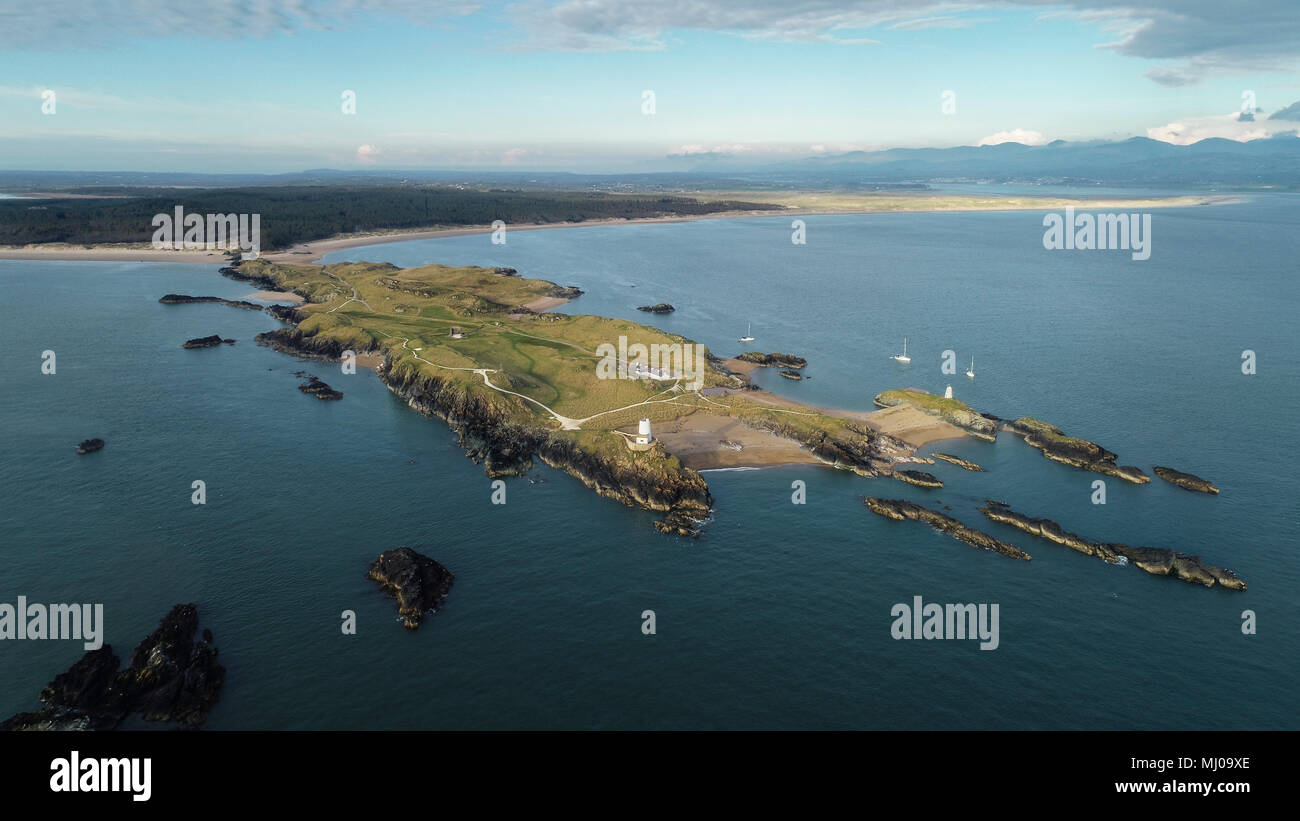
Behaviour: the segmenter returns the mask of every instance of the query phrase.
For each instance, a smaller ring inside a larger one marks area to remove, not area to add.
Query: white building
[[[642,418],[639,423],[638,432],[634,442],[639,445],[648,445],[652,441],[651,422],[648,418]]]

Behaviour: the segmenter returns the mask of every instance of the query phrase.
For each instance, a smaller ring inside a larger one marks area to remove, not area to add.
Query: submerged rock
[[[698,511],[687,509],[673,509],[662,519],[654,523],[655,529],[660,532],[684,536],[697,539],[704,519],[696,518]]]
[[[1220,491],[1217,487],[1207,480],[1193,474],[1182,472],[1168,467],[1156,466],[1152,470],[1158,477],[1188,490],[1218,495]]]
[[[405,628],[416,629],[426,614],[436,610],[447,594],[454,581],[454,575],[438,562],[407,547],[400,547],[380,554],[370,567],[365,577],[379,583],[383,591],[390,592],[397,601],[399,614],[403,616]]]
[[[104,730],[116,728],[125,718],[137,712],[146,721],[175,722],[186,728],[198,728],[218,699],[226,670],[219,662],[210,631],[204,630],[201,639],[195,637],[200,622],[195,604],[177,605],[162,619],[157,630],[144,639],[131,655],[129,667],[118,671],[120,661],[108,644],[87,653],[39,693],[46,706],[38,711],[18,714],[0,724],[0,730]]]
[[[1015,559],[1031,560],[1031,556],[1010,543],[1003,542],[979,531],[970,528],[953,518],[902,499],[885,499],[869,497],[864,500],[866,505],[873,513],[899,521],[910,519],[925,522],[937,531],[946,533],[972,546],[994,551]]]
[[[983,467],[970,461],[948,454],[934,451],[931,455],[935,458],[951,463],[969,471],[975,471],[982,472],[986,470]]]
[[[895,478],[906,483],[921,487],[930,488],[940,488],[944,487],[943,483],[938,478],[927,472],[915,470],[896,470],[893,474]]]
[[[646,306],[639,306],[637,310],[650,313],[659,314],[665,314],[675,312],[675,307],[668,303],[658,303],[658,304]]]
[[[96,452],[104,448],[106,443],[103,439],[96,438],[84,440],[77,447],[76,453],[82,455]]]
[[[1010,509],[1005,503],[991,501],[979,511],[992,520],[1015,527],[1033,535],[1060,544],[1087,555],[1098,557],[1109,563],[1120,564],[1131,561],[1144,571],[1156,575],[1171,575],[1184,581],[1211,587],[1217,584],[1232,590],[1247,590],[1247,584],[1231,570],[1204,564],[1200,557],[1161,548],[1135,547],[1120,543],[1098,543],[1064,530],[1060,525],[1051,520],[1027,516]]]

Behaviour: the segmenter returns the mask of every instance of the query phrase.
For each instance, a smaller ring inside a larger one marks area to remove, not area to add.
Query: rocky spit
[[[240,300],[233,300],[212,296],[194,296],[178,294],[166,294],[158,300],[161,304],[169,304],[215,303],[243,309],[256,310],[261,310],[263,306],[251,302]]]
[[[158,628],[136,647],[126,668],[119,671],[120,661],[108,644],[87,653],[42,690],[39,697],[46,706],[37,711],[17,714],[0,724],[0,731],[65,730],[109,730],[118,727],[129,715],[138,714],[146,721],[175,723],[184,728],[199,728],[219,696],[226,670],[219,662],[211,631],[205,629],[196,640],[199,622],[196,604],[177,604],[161,621]]]
[[[1009,429],[1025,438],[1026,443],[1042,452],[1045,458],[1074,467],[1116,477],[1137,484],[1147,484],[1151,479],[1137,467],[1116,465],[1117,455],[1095,443],[1066,435],[1060,428],[1032,417],[1021,417],[1009,423]]]
[[[1218,488],[1210,482],[1198,476],[1162,466],[1155,466],[1152,471],[1160,478],[1188,490],[1216,495],[1220,492]]]
[[[926,488],[940,488],[944,487],[943,483],[938,478],[927,472],[916,470],[895,470],[893,473],[894,478],[909,484]]]
[[[969,471],[985,472],[985,468],[973,462],[948,454],[934,451],[931,455],[933,458],[948,462]]]
[[[380,554],[366,573],[366,578],[378,582],[382,590],[395,597],[405,627],[413,630],[418,628],[423,618],[441,605],[454,581],[454,575],[438,562],[407,547],[401,547]]]
[[[1012,526],[1031,534],[1114,564],[1132,562],[1147,573],[1172,576],[1184,581],[1210,587],[1218,584],[1228,589],[1242,591],[1247,589],[1246,582],[1227,569],[1205,564],[1200,557],[1161,548],[1135,547],[1120,543],[1097,543],[1067,531],[1052,520],[1027,516],[1010,509],[1005,503],[988,500],[979,510],[991,520]]]
[[[972,546],[994,551],[1015,559],[1031,560],[1031,556],[1015,546],[968,527],[951,517],[905,500],[869,497],[864,500],[867,508],[878,515],[899,521],[909,519],[930,524],[933,529],[950,535]]]

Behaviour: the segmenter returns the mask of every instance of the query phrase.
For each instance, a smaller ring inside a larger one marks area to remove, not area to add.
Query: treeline
[[[156,213],[172,214],[178,204],[187,213],[260,214],[261,246],[263,250],[282,249],[297,243],[344,233],[437,226],[487,225],[498,219],[511,224],[642,218],[676,215],[698,215],[730,210],[777,209],[781,206],[733,201],[704,201],[681,197],[580,192],[549,192],[506,190],[470,190],[447,187],[321,186],[262,187],[221,189],[155,189],[146,194],[113,199],[0,200],[0,246],[39,243],[96,244],[150,242],[155,230],[151,223]]]

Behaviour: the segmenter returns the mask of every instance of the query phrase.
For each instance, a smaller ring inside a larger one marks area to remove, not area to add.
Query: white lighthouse
[[[651,421],[647,418],[642,418],[639,423],[638,431],[635,442],[639,445],[649,445],[652,440]]]
[[[944,396],[945,399],[953,399],[953,390],[951,385],[947,385]]]

